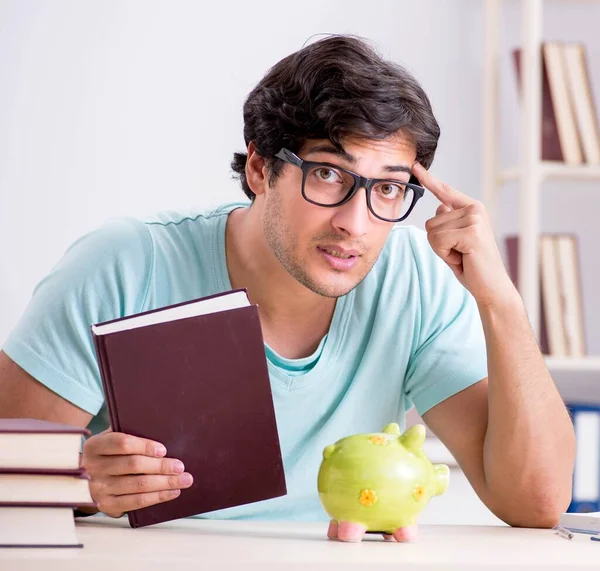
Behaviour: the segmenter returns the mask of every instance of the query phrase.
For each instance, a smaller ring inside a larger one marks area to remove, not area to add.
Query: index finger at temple
[[[445,205],[453,209],[457,209],[469,204],[474,201],[466,195],[455,189],[446,183],[441,181],[435,177],[421,165],[419,163],[415,163],[412,168],[412,172],[416,176],[420,183],[428,189]]]

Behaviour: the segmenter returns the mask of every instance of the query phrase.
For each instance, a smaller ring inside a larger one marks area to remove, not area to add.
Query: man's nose
[[[368,227],[372,219],[372,215],[367,206],[366,194],[367,190],[361,187],[348,202],[334,209],[335,211],[332,221],[333,226],[346,234],[353,236],[361,236],[367,233]]]

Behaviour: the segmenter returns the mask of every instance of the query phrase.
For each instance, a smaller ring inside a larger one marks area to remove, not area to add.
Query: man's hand
[[[105,431],[88,439],[84,445],[81,465],[87,470],[90,477],[90,488],[91,494],[100,511],[111,517],[119,517],[127,512],[174,499],[180,495],[181,489],[189,487],[193,481],[192,476],[184,471],[184,464],[176,459],[164,457],[167,451],[162,444],[149,440],[121,433]]]
[[[436,254],[447,263],[461,283],[467,288],[479,304],[484,306],[515,298],[516,289],[506,271],[502,258],[498,249],[487,213],[483,204],[465,195],[434,177],[417,162],[412,167],[413,173],[424,187],[430,190],[442,203],[436,211],[436,216],[428,220],[425,225],[429,242]]]

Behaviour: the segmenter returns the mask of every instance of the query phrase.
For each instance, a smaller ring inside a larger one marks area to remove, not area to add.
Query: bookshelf
[[[594,165],[587,165],[573,166],[560,162],[540,161],[539,168],[540,181],[552,178],[558,179],[563,178],[583,180],[600,180],[600,166]],[[512,168],[501,171],[498,176],[497,183],[500,184],[514,180],[518,180],[521,176],[522,170],[519,168]]]
[[[563,371],[567,372],[572,371],[587,371],[600,373],[600,357],[596,356],[589,356],[581,358],[564,358],[547,356],[546,361],[547,365],[552,369],[556,371]]]
[[[541,161],[541,141],[542,90],[541,69],[542,22],[544,3],[552,0],[521,0],[521,19],[523,40],[521,44],[522,72],[520,130],[520,164],[510,168],[500,168],[498,162],[498,135],[500,123],[498,95],[500,61],[507,56],[500,42],[500,23],[503,0],[485,0],[484,34],[483,121],[483,200],[494,228],[498,228],[498,197],[504,183],[516,180],[519,184],[518,224],[519,248],[519,288],[535,334],[539,339],[540,321],[540,292],[538,271],[539,263],[538,238],[540,231],[540,206],[543,183],[548,179],[600,180],[600,166],[590,165],[572,166],[561,162]],[[600,357],[588,356],[581,358],[559,358],[548,356],[546,362],[564,399],[600,403]]]

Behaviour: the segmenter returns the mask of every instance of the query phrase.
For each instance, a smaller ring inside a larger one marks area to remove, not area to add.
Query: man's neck
[[[232,288],[246,288],[251,302],[258,305],[265,342],[274,350],[281,355],[288,358],[301,358],[309,355],[314,351],[329,328],[335,307],[335,299],[323,297],[311,291],[296,280],[285,270],[269,248],[264,238],[261,222],[252,208],[236,209],[229,214],[226,229],[226,261]]]

